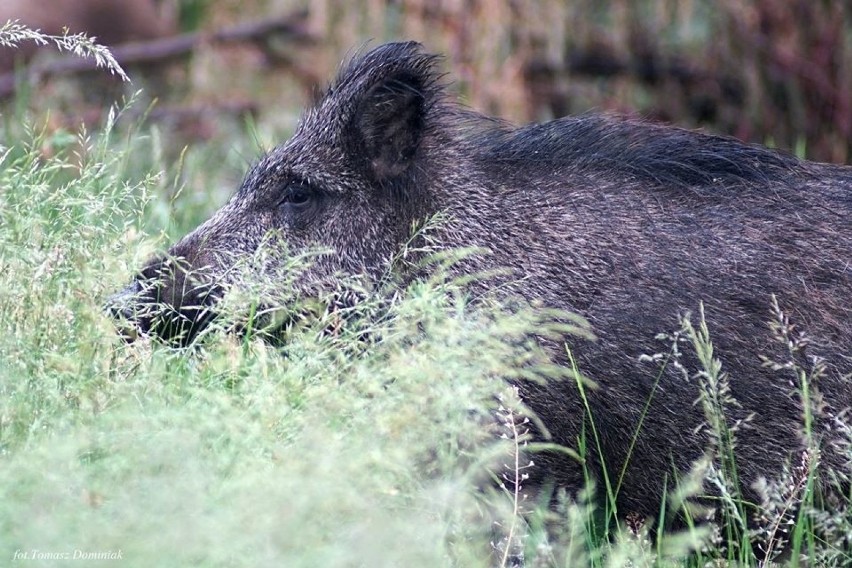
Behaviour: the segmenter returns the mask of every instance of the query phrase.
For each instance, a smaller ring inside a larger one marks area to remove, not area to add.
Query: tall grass
[[[503,514],[500,507],[484,512],[490,470],[499,470],[511,443],[491,434],[491,413],[507,379],[545,380],[554,370],[528,338],[558,324],[531,312],[466,309],[461,286],[438,276],[402,290],[391,304],[363,302],[345,330],[332,335],[323,316],[290,329],[284,350],[247,335],[212,333],[192,350],[173,350],[144,341],[125,346],[102,309],[107,296],[121,286],[155,245],[140,229],[156,211],[154,189],[164,185],[158,172],[136,178],[137,158],[150,154],[151,137],[121,135],[111,118],[102,133],[69,135],[19,124],[8,129],[0,170],[0,433],[3,475],[0,485],[0,554],[44,561],[74,562],[63,555],[121,552],[123,565],[185,566],[190,565],[387,566],[488,565],[492,520]]]

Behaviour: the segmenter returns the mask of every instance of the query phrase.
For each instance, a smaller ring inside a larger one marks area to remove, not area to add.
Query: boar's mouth
[[[132,342],[141,337],[154,337],[168,344],[181,347],[189,346],[197,337],[217,316],[212,307],[222,297],[222,287],[212,283],[190,279],[178,269],[178,276],[164,276],[161,264],[155,277],[147,276],[151,269],[146,269],[125,288],[107,299],[106,310],[115,319],[119,334],[126,342]]]

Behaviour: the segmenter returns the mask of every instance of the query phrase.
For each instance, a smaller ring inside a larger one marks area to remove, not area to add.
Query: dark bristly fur
[[[169,254],[214,276],[227,274],[233,258],[253,254],[269,230],[281,231],[291,253],[322,247],[336,252],[319,258],[305,276],[305,292],[341,273],[378,277],[409,235],[412,222],[444,211],[450,220],[433,236],[445,248],[477,246],[492,251],[461,263],[456,270],[473,273],[503,266],[512,272],[472,286],[581,313],[591,321],[598,340],[570,342],[580,368],[601,387],[588,393],[606,464],[592,464],[594,474],[621,471],[645,405],[651,400],[617,497],[618,511],[657,515],[665,478],[687,470],[707,446],[707,438],[695,429],[703,420],[696,384],[669,367],[651,397],[658,369],[639,357],[665,350],[654,334],[678,328],[678,316],[704,302],[707,321],[739,407],[732,408],[731,421],[754,416],[738,434],[737,461],[746,499],[758,501],[751,487],[759,476],[776,476],[785,462],[802,447],[800,404],[787,377],[762,367],[760,354],[783,360],[783,348],[770,336],[771,294],[775,294],[787,315],[813,338],[810,354],[826,358],[829,368],[822,382],[826,405],[815,432],[826,439],[823,465],[839,469],[842,458],[832,448],[832,418],[852,404],[849,374],[852,366],[852,168],[809,163],[775,151],[730,139],[615,117],[588,115],[517,128],[463,109],[447,99],[435,69],[436,58],[413,43],[385,44],[349,62],[322,98],[306,112],[294,136],[255,165],[234,198],[210,220],[174,246]],[[587,415],[574,383],[554,382],[548,385],[522,384],[522,394],[559,443],[574,448]],[[159,293],[180,312],[182,306],[212,303],[186,286],[185,272],[171,270],[172,278],[154,276],[164,268],[155,258],[135,287],[143,288],[156,278]],[[550,455],[537,471],[572,490],[585,482],[579,464]],[[138,326],[169,338],[208,321],[184,312],[186,323],[152,326],[152,316],[133,316]],[[562,346],[553,345],[554,356],[566,363]]]

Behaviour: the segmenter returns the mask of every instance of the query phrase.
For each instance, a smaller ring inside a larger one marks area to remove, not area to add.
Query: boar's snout
[[[215,317],[212,306],[221,295],[220,287],[205,279],[192,275],[181,264],[168,259],[153,261],[125,288],[108,298],[105,308],[108,314],[116,320],[119,334],[125,341],[132,342],[142,336],[155,336],[164,342],[179,346],[188,346]]]
[[[126,341],[134,341],[138,335],[136,325],[131,324],[136,318],[136,311],[141,298],[142,286],[138,280],[134,280],[131,284],[108,298],[105,305],[105,310],[113,319],[117,320],[120,334]]]

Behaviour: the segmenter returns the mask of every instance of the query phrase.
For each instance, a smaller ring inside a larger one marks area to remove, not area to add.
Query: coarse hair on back
[[[442,57],[424,52],[420,43],[410,41],[383,45],[369,52],[360,51],[343,63],[335,79],[320,93],[306,113],[335,114],[348,119],[343,128],[352,127],[364,131],[364,125],[390,119],[394,112],[411,108],[411,98],[420,101],[417,116],[403,116],[393,128],[408,128],[416,131],[417,141],[439,130],[441,140],[455,140],[475,151],[486,161],[508,166],[514,163],[547,163],[557,167],[570,165],[577,173],[592,172],[616,179],[628,179],[675,191],[689,190],[710,197],[724,187],[759,188],[771,182],[782,183],[791,177],[800,178],[810,175],[807,165],[790,154],[726,137],[652,123],[646,120],[610,114],[591,113],[521,127],[470,110],[448,96],[444,75],[436,68]],[[353,106],[364,100],[370,101],[370,108]]]

